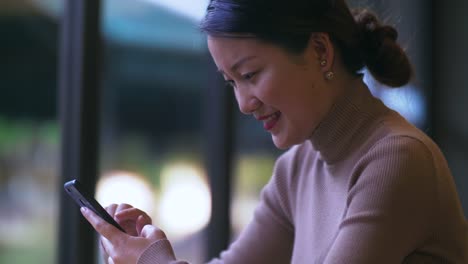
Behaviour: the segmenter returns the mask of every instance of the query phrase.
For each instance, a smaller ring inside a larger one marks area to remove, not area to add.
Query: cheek
[[[320,118],[320,111],[322,98],[317,91],[318,87],[314,84],[306,83],[294,83],[294,86],[292,85],[287,93],[281,96],[282,100],[281,110],[292,127],[295,130],[299,129],[308,135],[315,126]],[[296,131],[301,134],[302,132]]]
[[[258,98],[266,104],[270,105],[285,113],[290,112],[296,115],[306,115],[310,113],[311,104],[314,104],[314,98],[318,98],[319,88],[320,85],[318,84],[315,76],[309,71],[304,70],[303,68],[291,66],[279,69],[274,69],[264,72],[262,77],[258,81],[256,85],[258,87],[257,94]]]
[[[257,95],[264,103],[272,106],[277,108],[285,103],[285,100],[288,94],[289,81],[281,76],[277,74],[271,73],[266,73],[258,81],[256,85],[259,89],[258,90]]]

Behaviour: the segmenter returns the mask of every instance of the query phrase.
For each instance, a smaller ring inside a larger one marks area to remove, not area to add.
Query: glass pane
[[[246,116],[240,113],[239,109],[235,109],[236,116],[235,151],[233,176],[234,180],[233,193],[231,209],[231,220],[233,233],[231,237],[233,241],[252,219],[254,210],[259,202],[260,192],[263,187],[269,180],[272,174],[274,165],[276,158],[283,152],[275,147],[272,141],[270,134],[264,130],[263,124],[251,116]]]
[[[102,32],[104,37],[104,67],[102,113],[101,175],[97,188],[96,199],[105,205],[112,203],[129,203],[150,213],[155,224],[165,231],[173,246],[177,257],[199,263],[203,261],[204,243],[203,231],[210,217],[210,193],[207,182],[207,176],[203,166],[201,124],[203,90],[209,71],[205,38],[197,29],[199,19],[207,5],[207,1],[188,1],[183,5],[178,5],[179,1],[108,0],[103,2]]]
[[[57,190],[58,174],[59,132],[56,117],[56,79],[58,31],[59,20],[31,1],[5,0],[0,6],[0,86],[2,90],[0,100],[0,263],[54,263],[57,233],[58,205],[58,194]]]

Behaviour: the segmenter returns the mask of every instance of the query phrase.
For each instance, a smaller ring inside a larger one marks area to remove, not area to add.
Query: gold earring
[[[330,81],[334,79],[335,75],[333,71],[327,71],[325,74],[325,78]]]
[[[321,60],[320,63],[321,66],[324,67],[327,65],[327,60],[323,59],[325,60]]]

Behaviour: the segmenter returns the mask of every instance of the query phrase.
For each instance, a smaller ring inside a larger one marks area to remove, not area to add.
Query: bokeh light
[[[168,166],[162,170],[161,179],[162,186],[160,199],[159,216],[158,222],[162,229],[175,238],[181,237],[198,231],[208,224],[211,213],[211,201],[209,188],[206,179],[205,175],[202,170],[193,165],[182,163],[175,163]]]
[[[115,171],[104,174],[98,182],[96,192],[96,200],[104,206],[114,203],[117,204],[124,203],[129,204],[144,211],[149,215],[153,215],[156,209],[155,202],[155,193],[148,182],[141,176],[130,172],[120,171]]]

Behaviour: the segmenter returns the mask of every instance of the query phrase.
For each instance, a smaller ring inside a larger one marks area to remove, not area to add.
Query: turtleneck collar
[[[363,84],[358,86],[347,89],[345,93],[337,99],[337,101],[315,131],[310,139],[314,149],[320,153],[321,157],[326,163],[331,164],[335,163],[339,161],[352,151],[352,147],[358,145],[356,141],[359,137],[358,136],[365,134],[373,120],[379,115],[388,110],[381,101],[373,97],[366,85]]]

